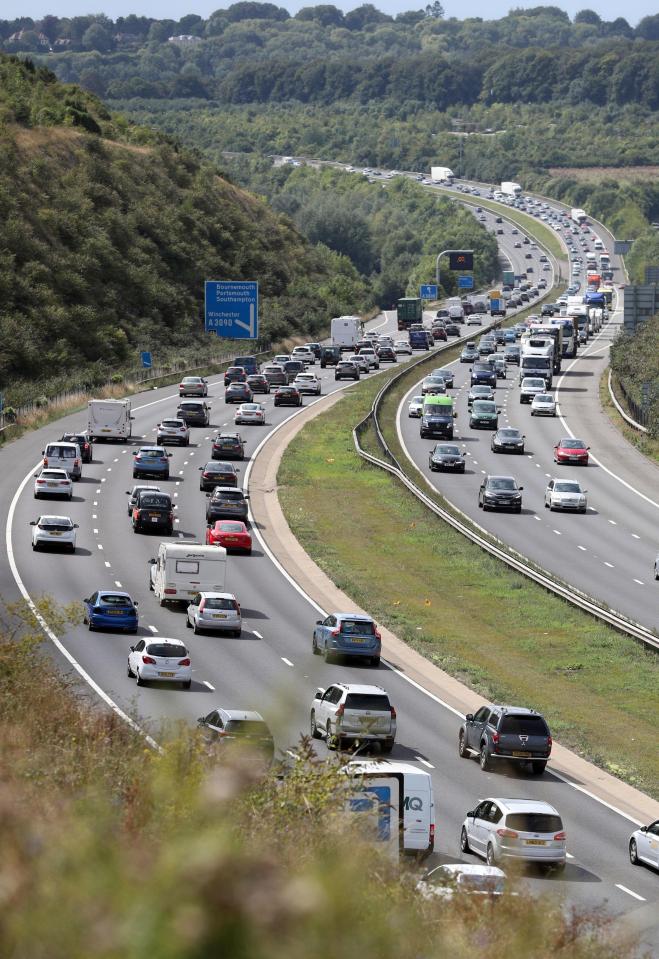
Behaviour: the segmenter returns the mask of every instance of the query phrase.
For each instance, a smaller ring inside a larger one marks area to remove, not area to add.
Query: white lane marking
[[[183,470],[179,470],[178,472],[180,476],[181,475],[183,474]]]
[[[290,757],[296,760],[300,758],[299,757],[296,753],[289,749],[287,749],[286,752]]]
[[[180,481],[176,481],[175,484],[177,486],[181,485],[180,484]]]
[[[189,461],[187,460],[185,460],[183,465],[185,466],[186,464],[187,466]]]
[[[191,457],[195,455],[194,451],[191,451],[189,454],[190,458]]]
[[[281,657],[281,660],[287,665],[292,668],[294,668],[294,664],[288,659],[285,657]]]
[[[253,634],[254,635],[259,639],[263,639],[263,637],[258,631],[254,630],[252,630]]]
[[[616,521],[610,519],[608,520],[609,524],[613,525],[617,525]]]
[[[433,769],[435,768],[432,764],[420,756],[416,756],[415,759],[420,762],[428,768]]]
[[[203,681],[203,683],[209,690],[214,691],[215,691],[215,687],[208,681]]]
[[[95,514],[92,514],[92,518],[95,519],[97,519],[97,514],[93,513]]]
[[[110,562],[106,561],[105,562],[105,567],[107,568],[111,568],[111,566]]]
[[[154,626],[152,625],[148,625],[147,627],[151,632],[155,634],[158,633],[158,629]]]
[[[93,532],[96,535],[98,535],[98,530],[99,529],[95,528],[94,527]]]
[[[561,535],[563,534],[559,531],[555,529],[552,531],[557,535]]]
[[[115,582],[115,586],[117,586],[117,588],[122,589],[122,585],[120,581],[113,581]]]
[[[93,506],[98,506],[98,501],[93,501]]]
[[[97,544],[97,548],[100,550],[103,550],[103,545],[99,544]]]
[[[566,853],[566,858],[569,859],[574,859],[575,857],[571,853],[567,852]]]
[[[101,478],[101,483],[105,483],[106,482],[106,478]]]
[[[95,490],[96,494],[100,494],[101,490],[100,488],[99,488]],[[95,502],[94,505],[97,505],[97,502]]]
[[[634,582],[640,585],[645,585],[645,583],[644,582],[634,578]]]
[[[534,516],[534,519],[541,522],[542,521],[540,517],[538,516]]]
[[[34,471],[42,464],[40,460],[28,473],[16,490],[9,507],[5,531],[6,550],[10,568],[18,589],[44,632],[58,650],[82,678],[111,709],[117,715],[133,729],[140,734],[151,747],[162,753],[162,747],[137,724],[95,681],[92,677],[73,656],[60,640],[37,609],[20,576],[16,562],[12,542],[12,529],[17,503],[28,482],[33,478]]]
[[[118,458],[114,458],[113,462],[118,462]],[[124,450],[123,452],[125,453],[126,451]]]
[[[615,565],[608,562],[609,561],[604,561],[604,565],[610,568],[616,568],[613,566]]]
[[[631,533],[632,537],[638,540],[640,540],[641,537],[638,535],[634,533]]]
[[[578,545],[577,548],[582,551],[587,551],[587,548],[582,546],[583,545]]]
[[[616,882],[615,887],[636,899],[643,902],[647,901],[646,899],[637,893],[623,885]]]

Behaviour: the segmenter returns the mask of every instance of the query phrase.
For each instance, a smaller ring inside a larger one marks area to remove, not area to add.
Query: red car
[[[437,340],[447,341],[447,333],[446,329],[442,326],[436,326],[432,328],[432,334],[434,339]]]
[[[587,466],[589,458],[589,448],[583,440],[568,437],[560,439],[554,448],[554,461],[557,463],[573,463]]]
[[[207,528],[206,535],[206,545],[216,545],[224,547],[227,551],[243,551],[250,555],[252,550],[252,538],[246,526],[242,521],[228,520],[217,520],[213,526]]]

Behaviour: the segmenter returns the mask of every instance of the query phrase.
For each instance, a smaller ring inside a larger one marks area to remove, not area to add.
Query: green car
[[[469,424],[471,428],[487,428],[495,430],[498,429],[498,415],[499,411],[495,402],[487,400],[475,400],[471,408]]]

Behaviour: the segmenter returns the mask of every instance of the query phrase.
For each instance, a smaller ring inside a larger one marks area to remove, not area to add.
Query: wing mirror
[[[129,648],[131,652],[135,651],[135,646],[133,645],[132,644]]]
[[[518,485],[518,490],[521,491],[524,489],[524,486],[520,485],[519,487]]]
[[[324,691],[319,690],[315,692],[314,698],[315,700],[319,700],[322,698]]]
[[[156,563],[158,561],[154,558],[149,558],[151,559],[147,560],[147,565],[152,565]]]
[[[474,715],[472,714],[467,714],[465,718],[466,722],[473,722],[474,718]]]
[[[30,521],[29,525],[34,526],[38,525],[38,521]]]
[[[322,625],[323,623],[323,621],[321,620],[317,620],[316,623],[316,625]]]

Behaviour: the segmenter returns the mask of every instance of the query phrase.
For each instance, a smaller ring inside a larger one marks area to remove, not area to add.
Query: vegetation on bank
[[[622,333],[612,344],[610,352],[610,363],[615,379],[622,383],[628,396],[648,415],[648,432],[651,440],[659,439],[659,314],[640,326],[634,334]]]
[[[159,754],[112,713],[76,694],[76,686],[52,666],[33,617],[20,606],[2,609],[0,618],[17,624],[0,642],[0,665],[5,680],[0,686],[0,776],[1,782],[0,942],[3,955],[75,959],[193,959],[214,954],[234,959],[306,959],[326,951],[327,942],[344,959],[486,958],[505,955],[513,959],[630,959],[638,953],[611,920],[596,912],[568,911],[555,896],[509,896],[494,903],[460,895],[450,900],[426,899],[416,891],[417,867],[404,865],[398,872],[365,840],[355,816],[345,817],[346,786],[337,761],[318,761],[304,739],[298,744],[298,761],[287,760],[283,776],[256,774],[253,764],[214,766],[191,732],[182,726],[153,731],[166,749]],[[59,611],[47,600],[41,609],[56,629],[64,629],[74,610]],[[35,659],[39,659],[39,682],[35,682]]]

